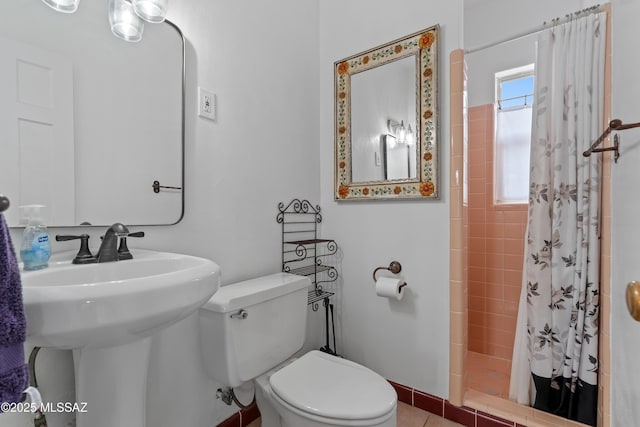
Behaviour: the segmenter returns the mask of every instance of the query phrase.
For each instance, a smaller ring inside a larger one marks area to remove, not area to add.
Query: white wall
[[[130,242],[134,256],[136,247],[187,253],[212,259],[222,267],[223,284],[280,271],[280,226],[276,223],[277,203],[296,197],[304,197],[315,203],[319,202],[318,120],[319,110],[318,77],[318,28],[316,0],[234,1],[189,0],[170,2],[169,18],[182,29],[187,40],[186,156],[185,217],[178,225],[169,227],[138,227],[146,232],[145,238]],[[148,425],[167,427],[182,425],[193,427],[210,427],[230,415],[232,411],[214,400],[218,385],[207,379],[201,365],[197,335],[197,317],[191,316],[154,339],[150,370],[148,405]],[[63,384],[63,394],[69,392],[68,379],[71,375],[70,353],[66,352],[65,361],[38,372],[40,384]],[[213,90],[217,95],[218,119],[214,122],[197,117],[197,85]],[[0,424],[4,427],[28,426],[26,418],[0,414]],[[42,350],[38,363],[43,368],[57,351]],[[104,228],[89,229],[92,245],[97,245]],[[318,327],[308,346],[318,347],[320,331]],[[75,244],[58,244],[54,243],[54,250],[75,249]],[[14,243],[19,245],[21,230],[13,230]],[[69,233],[70,229],[52,229],[50,234]],[[63,426],[52,417],[49,427]],[[80,233],[85,230],[78,228],[71,231]]]
[[[512,42],[465,55],[465,59],[468,69],[468,79],[467,83],[469,107],[491,104],[495,103],[495,73],[535,63],[535,36],[528,36]]]
[[[612,370],[611,383],[612,425],[616,427],[637,425],[640,418],[640,377],[636,369],[640,347],[640,323],[634,321],[628,313],[625,302],[626,283],[633,280],[640,280],[640,265],[638,261],[638,242],[640,238],[640,228],[637,213],[640,208],[640,198],[638,192],[640,153],[640,130],[634,129],[619,133],[621,140],[621,156],[617,164],[612,164],[612,237],[611,338],[611,364]],[[640,38],[640,3],[635,0],[614,0],[612,4],[613,73],[612,118],[619,118],[624,123],[640,122],[640,99],[636,90],[640,57],[634,53],[637,45],[632,41]]]
[[[460,47],[462,5],[461,1],[407,0],[390,2],[382,0],[321,0],[320,5],[320,141],[321,188],[325,235],[336,239],[343,252],[341,302],[339,309],[343,338],[338,346],[346,357],[364,364],[389,379],[444,397],[448,396],[449,296],[448,270],[449,212],[448,202],[449,148],[449,52]],[[333,62],[428,27],[436,24],[441,25],[440,66],[440,171],[441,201],[334,202],[333,197],[334,146],[333,129]],[[400,260],[409,287],[404,299],[398,302],[376,297],[371,273],[377,266],[387,266],[391,260]]]
[[[465,0],[464,41],[465,49],[473,49],[535,29],[557,17],[563,17],[567,14],[593,5],[600,2],[593,0],[542,0],[534,2],[522,0]],[[495,102],[495,73],[535,62],[535,49],[536,35],[530,35],[522,38],[466,55],[465,60],[468,66],[468,102],[470,107],[488,104]]]
[[[566,14],[598,4],[607,3],[594,0],[539,0],[534,2],[527,0],[463,0],[465,5],[464,30],[464,38],[465,48],[473,48],[491,43],[510,36],[525,32],[538,27],[544,22],[549,22],[553,19],[559,17],[564,18]]]

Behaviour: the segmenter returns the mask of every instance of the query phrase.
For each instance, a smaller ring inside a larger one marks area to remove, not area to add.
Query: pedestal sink
[[[218,290],[221,270],[214,262],[203,258],[171,253],[136,250],[133,260],[84,265],[71,265],[72,254],[59,254],[53,259],[48,269],[22,273],[23,295],[28,326],[27,341],[36,346],[73,350],[77,403],[86,402],[86,412],[77,413],[77,427],[145,427],[147,370],[151,335],[193,313]]]

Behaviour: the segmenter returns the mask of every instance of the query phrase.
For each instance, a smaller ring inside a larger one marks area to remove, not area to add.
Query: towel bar
[[[617,135],[615,136],[613,145],[609,147],[597,148],[596,147],[601,144],[612,131],[620,131],[640,127],[640,122],[635,123],[623,124],[621,120],[617,119],[610,120],[610,122],[608,127],[603,132],[591,145],[587,150],[583,152],[583,157],[589,157],[593,153],[599,153],[609,151],[614,151],[614,160],[616,163],[620,155],[619,152],[619,139]]]

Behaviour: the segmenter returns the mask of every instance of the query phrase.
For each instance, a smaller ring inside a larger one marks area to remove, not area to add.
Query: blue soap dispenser
[[[42,213],[42,209],[46,206],[42,205],[26,205],[20,207],[21,211],[21,223],[25,225],[20,253],[20,257],[26,271],[42,269],[48,267],[48,264],[51,252],[48,232],[43,220]]]

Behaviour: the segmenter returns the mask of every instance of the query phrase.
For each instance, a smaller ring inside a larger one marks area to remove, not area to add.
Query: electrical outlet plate
[[[216,111],[216,103],[215,94],[208,90],[198,87],[198,116],[209,119],[215,121]]]

